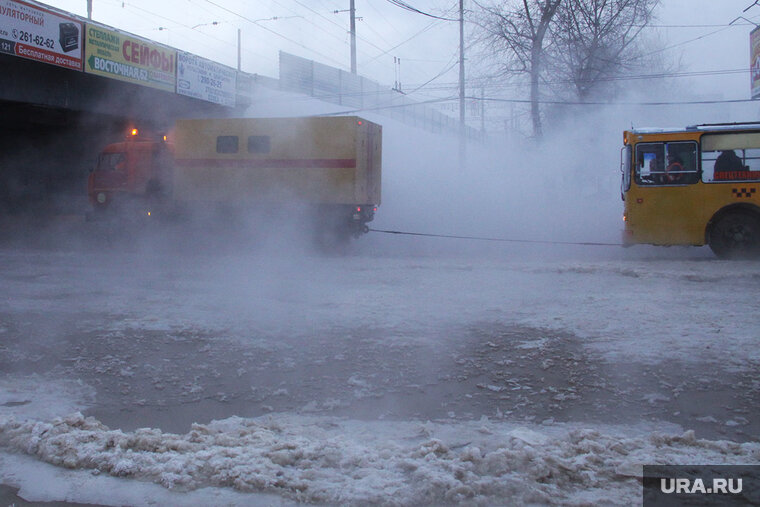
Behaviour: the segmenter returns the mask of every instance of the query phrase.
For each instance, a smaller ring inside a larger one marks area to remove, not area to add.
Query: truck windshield
[[[125,157],[124,153],[104,153],[99,156],[97,165],[96,170],[108,171],[109,170],[118,170],[122,169],[121,164],[125,161]]]

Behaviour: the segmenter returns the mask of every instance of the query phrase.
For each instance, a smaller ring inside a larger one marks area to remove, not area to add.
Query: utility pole
[[[401,79],[401,71],[400,67],[401,63],[401,59],[394,56],[394,63],[395,79],[394,90],[398,92],[402,92]]]
[[[92,20],[92,0],[87,0],[87,16],[89,20]]]
[[[485,119],[485,91],[484,87],[481,87],[481,102],[480,107],[481,111],[481,128],[482,140],[484,141],[486,140]]]
[[[351,74],[357,74],[356,49],[356,27],[355,4],[355,0],[350,0],[350,24],[351,46]]]
[[[466,157],[466,135],[465,112],[465,76],[464,39],[464,10],[463,6],[464,0],[459,0],[460,45],[459,88],[460,129],[459,161],[460,169],[464,169]]]
[[[241,55],[242,51],[241,38],[241,30],[239,27],[237,30],[237,70],[241,72],[241,61],[242,59]]]

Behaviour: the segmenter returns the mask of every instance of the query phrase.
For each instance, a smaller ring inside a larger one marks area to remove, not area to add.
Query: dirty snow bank
[[[638,503],[641,492],[639,479],[642,464],[727,464],[756,463],[760,457],[760,443],[697,440],[693,432],[671,435],[618,428],[583,429],[566,426],[520,427],[486,420],[448,423],[392,422],[366,422],[334,418],[276,415],[254,419],[230,418],[205,425],[195,424],[185,436],[146,428],[127,433],[109,429],[97,420],[76,413],[47,421],[0,419],[0,445],[28,454],[55,465],[153,482],[175,491],[190,491],[208,487],[226,487],[242,492],[271,492],[297,501],[336,504],[370,504],[411,505],[467,502],[477,504],[539,504]]]

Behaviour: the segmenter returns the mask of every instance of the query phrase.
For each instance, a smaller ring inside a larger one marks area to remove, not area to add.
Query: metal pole
[[[357,74],[356,49],[356,28],[355,5],[355,0],[350,0],[350,24],[351,46],[351,74]]]
[[[89,20],[92,20],[92,0],[87,0],[87,16]]]
[[[485,120],[485,91],[483,86],[481,89],[481,105],[480,103],[481,111],[481,130],[483,141],[487,140],[486,139]]]
[[[463,6],[464,0],[459,0],[460,21],[460,52],[459,81],[459,98],[460,120],[460,135],[459,158],[460,168],[464,169],[466,154],[466,135],[465,112],[465,75],[464,40],[464,11]]]
[[[241,72],[241,30],[239,27],[237,30],[237,70]]]

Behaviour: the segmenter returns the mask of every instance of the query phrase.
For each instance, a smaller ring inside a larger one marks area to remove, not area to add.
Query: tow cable
[[[625,246],[621,243],[589,242],[574,242],[560,241],[538,240],[499,238],[472,236],[450,235],[425,233],[404,231],[373,229],[369,228],[369,232],[374,232],[388,234],[416,236],[472,240],[498,242],[524,243],[541,244],[569,245],[590,246],[601,246],[620,247]]]

